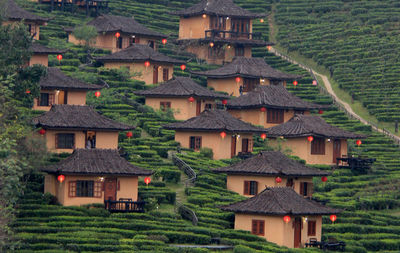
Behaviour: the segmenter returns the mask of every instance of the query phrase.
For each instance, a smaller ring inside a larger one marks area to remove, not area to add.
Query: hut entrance
[[[301,243],[301,238],[302,222],[300,218],[298,217],[296,217],[294,223],[294,248],[299,248]]]
[[[236,136],[232,136],[231,139],[231,158],[233,158],[236,154],[236,147],[237,141]]]
[[[104,199],[106,200],[110,200],[114,201],[116,200],[117,184],[117,179],[115,178],[106,178],[104,184]]]
[[[339,140],[334,140],[333,143],[333,162],[336,163],[337,161],[336,157],[337,158],[340,158],[341,156],[341,141]]]

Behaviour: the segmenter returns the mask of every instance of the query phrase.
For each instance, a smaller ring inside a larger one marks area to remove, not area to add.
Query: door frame
[[[333,152],[332,156],[333,160],[333,163],[336,163],[337,162],[336,158],[340,158],[341,156],[341,140],[339,139],[334,139],[332,143],[333,143]],[[336,147],[336,143],[338,143],[338,149],[334,148]]]
[[[106,199],[107,183],[112,182],[112,180],[115,184],[115,195],[114,200],[117,200],[117,196],[118,186],[117,178],[105,178],[104,183],[104,200],[109,200],[107,199]]]
[[[294,248],[300,248],[301,244],[302,225],[302,219],[299,217],[295,217],[293,224],[294,228]],[[299,236],[296,236],[297,235]]]
[[[201,100],[197,100],[196,103],[196,116],[200,115],[201,111],[201,108],[202,104]]]
[[[231,139],[231,158],[233,158],[236,154],[237,139],[236,136],[232,136]]]
[[[158,71],[159,73],[158,68],[160,66],[154,65],[153,68],[153,84],[157,84],[159,80],[157,79],[159,79],[158,76],[159,75]]]

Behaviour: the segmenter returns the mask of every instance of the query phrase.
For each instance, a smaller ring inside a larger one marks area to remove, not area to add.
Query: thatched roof
[[[38,127],[48,128],[49,129],[61,129],[82,130],[86,129],[91,130],[120,131],[129,130],[136,128],[135,127],[120,123],[112,120],[103,116],[96,112],[93,108],[89,106],[69,105],[53,105],[51,109],[47,112],[33,119],[33,123]]]
[[[158,39],[166,38],[167,36],[163,34],[149,29],[143,25],[137,22],[133,17],[129,17],[109,15],[103,15],[102,15],[95,18],[95,19],[88,22],[87,25],[94,26],[97,30],[98,33],[117,32],[125,33],[132,35],[138,35],[145,36],[153,38]]]
[[[232,62],[225,65],[217,69],[199,72],[191,72],[194,74],[204,76],[211,78],[221,78],[238,77],[236,76],[251,78],[265,78],[271,80],[292,80],[301,78],[303,76],[284,73],[280,71],[273,68],[267,64],[263,58],[255,58],[235,57]]]
[[[50,19],[42,17],[41,17],[25,10],[18,6],[14,1],[15,0],[6,0],[5,6],[4,7],[5,13],[5,18],[9,20],[16,20],[21,21],[19,20],[31,21],[40,23],[44,23],[48,21]]]
[[[65,53],[66,50],[62,50],[51,48],[48,47],[41,44],[37,42],[33,42],[29,50],[33,52],[33,54],[60,54]]]
[[[99,85],[92,84],[86,83],[77,79],[71,77],[64,74],[61,70],[57,68],[51,67],[52,68],[48,68],[46,76],[42,77],[39,83],[41,89],[48,89],[71,90],[98,90],[103,88],[103,86]]]
[[[296,161],[289,158],[280,152],[276,151],[262,151],[257,155],[229,166],[213,169],[214,172],[221,173],[244,175],[255,175],[278,176],[306,177],[315,176],[326,176],[330,174],[318,169],[309,167]]]
[[[69,157],[56,164],[51,165],[41,170],[51,174],[60,174],[101,175],[137,176],[145,176],[153,174],[153,171],[140,168],[130,163],[119,155],[118,150],[108,149],[76,149]]]
[[[266,129],[254,126],[249,123],[240,120],[234,117],[226,111],[220,110],[204,110],[199,116],[191,118],[183,122],[171,123],[164,126],[165,129],[168,129],[182,131],[199,131],[220,132],[224,131],[232,133],[262,133],[266,131]]]
[[[225,99],[229,97],[229,96],[217,93],[206,88],[198,84],[188,77],[174,77],[174,78],[163,83],[157,87],[150,89],[142,91],[138,91],[134,92],[136,95],[148,97],[191,97],[209,99]]]
[[[287,91],[283,85],[260,85],[253,90],[247,93],[238,97],[228,101],[227,108],[232,109],[261,108],[262,107],[271,108],[286,109],[305,110],[318,109],[326,107],[323,106],[304,101],[300,98]]]
[[[231,211],[237,213],[259,214],[266,215],[281,215],[279,216],[288,215],[327,215],[339,213],[341,210],[331,208],[322,205],[314,201],[305,198],[296,193],[291,187],[272,187],[266,189],[257,195],[248,199],[229,205],[221,207],[222,210],[227,211]]]
[[[272,127],[267,129],[267,133],[268,137],[278,137],[282,136],[286,138],[304,137],[309,136],[331,138],[348,139],[365,138],[365,136],[340,129],[325,122],[321,117],[317,116],[304,115],[296,114],[293,118],[286,122],[277,126]]]
[[[142,62],[149,61],[155,63],[181,64],[185,62],[169,57],[165,55],[158,52],[146,45],[138,44],[134,44],[127,48],[115,53],[97,58],[96,59],[101,62]]]
[[[185,17],[196,16],[204,14],[220,16],[228,17],[247,18],[251,18],[251,19],[259,17],[265,17],[267,14],[256,14],[246,10],[240,7],[233,2],[233,0],[203,0],[198,3],[186,9],[181,10],[171,13],[173,14]]]

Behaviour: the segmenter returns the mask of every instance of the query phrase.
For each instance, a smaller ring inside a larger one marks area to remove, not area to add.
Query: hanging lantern
[[[267,136],[265,133],[264,133],[263,132],[260,136],[264,141]]]
[[[164,44],[164,46],[167,42],[167,39],[165,38],[163,39],[162,40],[162,44]]]
[[[133,133],[131,132],[127,132],[126,135],[129,139],[130,138],[133,136]]]
[[[290,216],[284,216],[283,219],[285,223],[289,223],[291,219]]]
[[[273,46],[268,45],[267,48],[268,51],[271,51],[272,47]]]
[[[323,114],[323,110],[320,109],[318,112],[318,114]]]
[[[100,91],[97,91],[94,93],[95,97],[98,97],[96,98],[100,97],[101,94]]]
[[[44,135],[46,132],[46,130],[44,129],[40,129],[39,132],[40,135]]]
[[[242,80],[241,79],[240,77],[236,77],[235,79],[236,83],[238,83]]]
[[[310,136],[307,138],[309,142],[312,142],[314,140],[313,136]]]
[[[203,18],[205,19],[207,16],[206,14],[203,14],[202,17]]]
[[[359,146],[363,143],[362,142],[361,140],[357,140],[356,143],[357,146]]]
[[[146,68],[150,66],[150,62],[149,61],[145,61],[144,64]]]
[[[223,139],[226,137],[226,133],[225,132],[221,132],[220,135]]]
[[[214,47],[214,43],[212,42],[210,42],[209,45],[210,47]]]
[[[260,21],[262,24],[264,21],[264,19],[261,18]]]
[[[57,180],[61,183],[65,180],[65,176],[63,175],[59,175],[57,178]]]
[[[330,214],[330,219],[333,223],[334,222],[337,220],[337,216],[333,214],[331,216]]]
[[[144,180],[144,181],[146,184],[147,185],[151,182],[151,178],[150,177],[146,177]]]
[[[180,67],[183,72],[186,68],[186,65],[182,64]]]
[[[227,104],[227,100],[225,99],[223,99],[222,102],[223,105],[226,105]]]
[[[261,107],[260,110],[262,112],[266,112],[268,110],[264,107]]]
[[[118,39],[121,35],[118,31],[115,35],[116,38]]]
[[[313,80],[312,83],[312,85],[317,85],[317,81],[315,80]]]
[[[293,85],[296,86],[298,85],[298,81],[294,80],[296,81],[293,81]]]
[[[195,101],[194,97],[189,97],[188,100],[191,104],[192,103]]]
[[[60,53],[58,56],[57,54],[57,58],[60,62],[61,61],[63,57]]]
[[[327,183],[328,178],[326,176],[322,176],[324,177],[321,177],[321,181],[325,183],[326,181]]]
[[[278,177],[276,177],[275,180],[276,183],[280,184],[282,182],[282,178]]]
[[[32,92],[30,90],[26,90],[25,92],[26,94],[30,94]]]

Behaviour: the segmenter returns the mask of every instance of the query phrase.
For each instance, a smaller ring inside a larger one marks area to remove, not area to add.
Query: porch
[[[109,211],[111,213],[121,213],[140,212],[144,212],[144,208],[145,202],[143,201],[132,201],[132,199],[125,199],[121,198],[118,200],[105,200],[104,203],[105,209]]]

